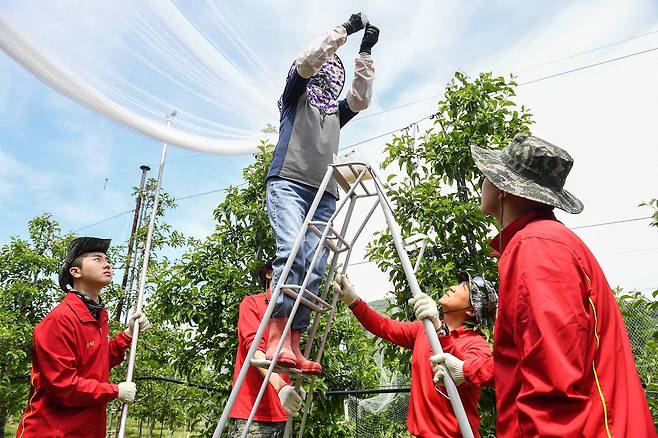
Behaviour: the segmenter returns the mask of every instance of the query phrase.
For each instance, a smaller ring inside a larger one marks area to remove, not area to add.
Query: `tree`
[[[382,165],[385,169],[395,163],[400,171],[389,176],[386,186],[388,194],[394,205],[394,216],[401,227],[403,238],[418,233],[428,234],[430,241],[417,275],[422,290],[438,299],[440,292],[455,282],[457,271],[465,269],[482,274],[494,282],[497,278],[496,262],[486,244],[494,221],[481,213],[479,207],[480,174],[475,165],[469,149],[473,145],[497,149],[506,146],[516,133],[528,133],[532,122],[531,115],[522,105],[519,109],[513,101],[515,84],[513,78],[495,77],[490,73],[483,73],[473,80],[458,71],[446,88],[444,99],[438,102],[438,111],[433,117],[433,126],[420,136],[416,145],[408,132],[396,137],[386,147],[386,157]],[[369,247],[369,258],[377,262],[381,270],[389,271],[393,286],[391,304],[388,310],[390,317],[407,321],[413,317],[406,304],[410,291],[388,231],[379,232]],[[409,353],[388,343],[385,348],[388,365],[395,369],[410,369]],[[481,410],[484,417],[483,433],[493,433],[491,427],[496,418],[493,412],[493,397],[490,393],[483,396],[487,403]]]
[[[30,221],[28,225],[28,239],[11,237],[10,242],[0,247],[0,436],[4,436],[6,422],[9,416],[19,416],[25,407],[29,389],[29,373],[31,362],[32,333],[34,327],[61,298],[63,294],[54,279],[71,236],[61,236],[59,224],[47,213]]]
[[[240,302],[245,296],[258,291],[257,272],[260,266],[274,255],[274,243],[265,205],[265,189],[267,173],[272,157],[272,146],[262,143],[253,163],[243,169],[244,185],[228,188],[225,199],[214,211],[215,231],[203,241],[197,243],[176,263],[156,275],[157,287],[152,298],[156,312],[166,318],[166,323],[185,328],[185,344],[179,344],[180,349],[170,354],[171,364],[182,378],[213,385],[221,390],[214,395],[213,406],[205,405],[207,417],[213,418],[206,425],[207,432],[214,428],[230,392],[237,345],[236,329]],[[316,399],[305,436],[345,436],[348,432],[340,420],[342,413],[342,400],[324,396],[326,388],[367,387],[377,382],[377,370],[372,361],[375,350],[374,344],[366,338],[364,332],[347,312],[339,312],[334,328],[328,341],[323,360],[325,374],[316,381]]]

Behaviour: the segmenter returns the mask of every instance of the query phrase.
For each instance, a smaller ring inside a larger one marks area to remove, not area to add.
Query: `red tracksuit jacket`
[[[131,339],[123,331],[110,341],[107,311],[103,309],[97,322],[80,298],[71,292],[35,327],[34,334],[30,395],[28,405],[19,423],[16,438],[104,438],[106,431],[106,402],[118,398],[118,386],[108,382],[110,368],[122,362],[126,348],[130,345]]]
[[[233,382],[234,384],[246,357],[248,351],[252,344],[258,328],[268,304],[268,296],[264,293],[247,296],[243,299],[240,305],[238,321],[238,346],[234,370]],[[250,366],[237,398],[230,413],[230,418],[243,419],[248,419],[263,380],[262,374],[255,368]],[[287,421],[288,415],[281,405],[278,395],[274,388],[269,383],[257,410],[254,420],[264,422],[280,422]],[[265,352],[267,347],[268,333],[267,326],[260,341],[258,349]],[[290,379],[284,375],[280,375],[285,382],[290,383]]]
[[[458,424],[449,400],[434,389],[433,372],[429,359],[433,353],[421,321],[403,322],[383,317],[360,299],[351,310],[359,321],[371,333],[402,347],[412,350],[411,387],[407,424],[410,433],[421,438],[452,438],[461,436]],[[474,358],[484,360],[492,355],[491,348],[482,336],[473,331],[461,328],[453,331],[448,335],[439,337],[443,350],[463,360]],[[475,437],[479,437],[480,416],[477,407],[481,392],[480,387],[466,381],[457,388]]]
[[[530,212],[506,227],[503,232],[503,252],[499,263],[500,285],[497,318],[495,328],[493,361],[467,360],[463,369],[467,380],[482,384],[492,384],[495,377],[497,405],[497,437],[656,437],[656,432],[635,365],[625,326],[614,296],[597,261],[582,241],[554,217],[552,212]],[[490,244],[498,250],[499,235]]]

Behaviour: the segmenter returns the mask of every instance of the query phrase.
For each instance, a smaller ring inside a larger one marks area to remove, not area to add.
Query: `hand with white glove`
[[[354,287],[346,275],[338,274],[333,284],[334,290],[339,293],[339,297],[344,304],[350,306],[356,302],[359,298],[354,289]]]
[[[435,373],[433,380],[436,386],[445,386],[444,381],[444,366],[447,368],[454,382],[458,386],[465,381],[463,370],[464,362],[453,355],[448,353],[442,353],[430,357],[430,362]]]
[[[300,408],[302,404],[303,399],[305,399],[306,394],[304,390],[300,387],[301,395],[297,393],[294,386],[290,385],[285,385],[279,390],[278,395],[282,406],[287,413],[293,416],[297,416]]]
[[[149,328],[151,324],[144,312],[133,312],[128,322],[128,326],[124,332],[130,337],[132,337],[134,327],[136,320],[139,325],[139,333],[143,332]]]
[[[136,386],[134,382],[122,382],[118,384],[118,399],[123,403],[127,404],[131,404],[134,402],[136,394]]]
[[[413,306],[415,315],[417,320],[430,319],[432,323],[438,332],[441,328],[441,323],[437,305],[434,299],[426,294],[421,292],[408,301],[409,305]]]

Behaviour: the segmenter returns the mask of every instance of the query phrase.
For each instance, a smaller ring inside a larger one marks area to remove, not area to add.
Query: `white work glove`
[[[298,412],[306,395],[305,391],[300,387],[301,395],[297,393],[294,386],[290,385],[286,385],[281,388],[278,393],[279,398],[282,406],[287,413],[293,416],[298,416]]]
[[[339,297],[343,303],[349,306],[355,303],[358,299],[358,297],[351,282],[345,275],[339,274],[333,283],[334,290],[339,293]]]
[[[441,324],[437,305],[434,299],[426,294],[421,292],[409,300],[407,304],[413,306],[415,315],[417,320],[430,319],[432,323],[437,331],[441,328]]]
[[[134,402],[136,393],[136,386],[134,382],[122,382],[118,384],[118,398],[122,403],[131,404]]]
[[[463,370],[464,362],[453,355],[448,353],[442,353],[430,357],[430,362],[435,373],[433,380],[435,385],[444,386],[444,364],[450,373],[454,382],[458,386],[465,381]]]
[[[124,332],[130,337],[132,337],[135,321],[139,322],[139,333],[143,332],[149,328],[151,324],[144,312],[133,312],[128,322],[128,326]]]

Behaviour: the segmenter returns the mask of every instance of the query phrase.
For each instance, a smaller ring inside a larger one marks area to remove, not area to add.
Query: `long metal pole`
[[[116,312],[115,319],[118,323],[121,319],[124,306],[125,305],[128,310],[129,293],[127,286],[132,264],[132,257],[135,245],[135,234],[137,229],[142,201],[142,192],[144,188],[146,179],[146,175],[150,168],[148,165],[143,165],[139,167],[142,171],[140,183],[140,191],[136,200],[133,221],[128,245],[128,249],[124,266],[123,276],[121,285],[124,292],[124,296],[120,298],[116,308]]]
[[[414,269],[410,261],[403,242],[398,225],[393,216],[392,210],[380,181],[379,176],[374,169],[370,169],[373,173],[376,189],[381,202],[383,211],[389,228],[406,277],[411,289],[412,296],[422,293],[414,273]],[[444,378],[444,382],[450,402],[458,422],[463,438],[474,438],[473,434],[456,386],[448,370],[446,368],[443,374],[449,378]],[[444,353],[434,326],[429,319],[423,319],[423,325],[434,354]]]
[[[162,149],[161,158],[151,214],[144,251],[143,262],[136,306],[136,312],[141,312],[144,296],[151,247],[154,228],[159,204],[160,190],[168,146],[165,142]],[[139,323],[136,323],[133,328],[131,345],[127,370],[126,381],[131,383],[134,369],[137,344],[139,332]],[[119,438],[125,438],[128,408],[128,404],[123,404],[121,414],[119,430],[117,436]],[[171,126],[172,121],[178,112],[174,111],[167,117],[167,129]]]

